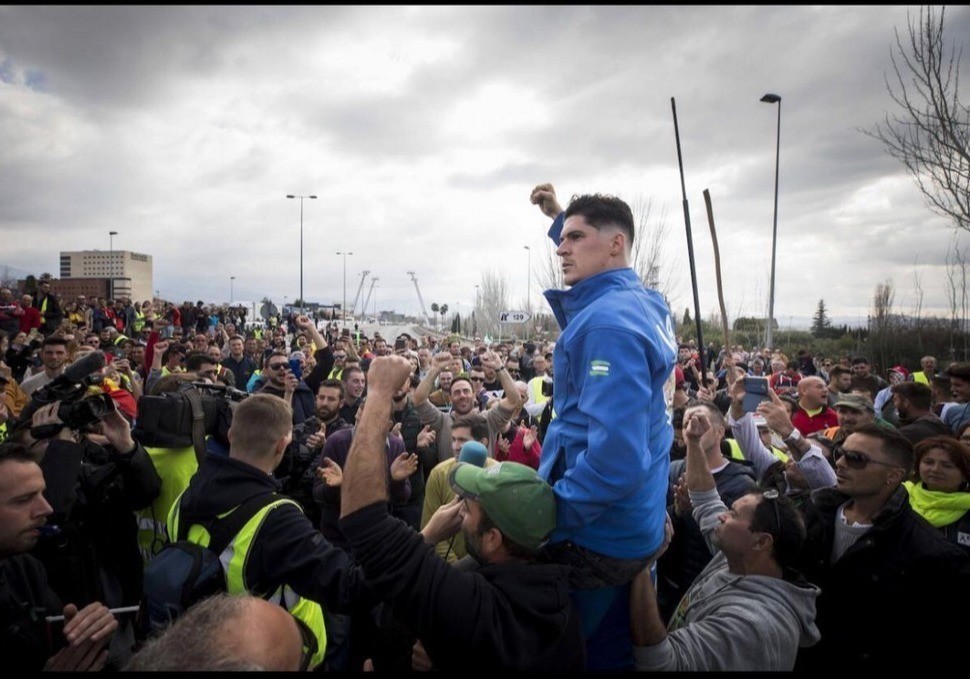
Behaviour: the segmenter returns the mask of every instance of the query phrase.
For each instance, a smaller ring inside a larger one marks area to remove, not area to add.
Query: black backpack
[[[225,575],[219,556],[250,519],[265,507],[282,498],[274,492],[253,497],[240,505],[223,519],[195,520],[185,514],[180,515],[178,533],[175,540],[167,544],[147,564],[144,574],[144,591],[141,617],[147,636],[162,630],[196,603],[212,595],[228,591]],[[204,547],[186,540],[191,525],[204,525],[210,536],[209,547]]]

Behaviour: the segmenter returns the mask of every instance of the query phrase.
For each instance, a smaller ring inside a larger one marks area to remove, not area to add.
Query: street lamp
[[[230,276],[230,306],[233,302],[233,286],[235,278],[235,276]]]
[[[378,306],[377,302],[376,289],[380,286],[375,285],[374,304],[374,318],[378,325],[380,325],[380,319],[377,313],[377,306]],[[380,278],[373,278],[372,281],[376,282]]]
[[[528,251],[527,288],[527,307],[526,312],[531,314],[531,250],[530,246],[526,245],[522,247]],[[530,335],[530,324],[527,320],[526,325],[526,339],[528,339]]]
[[[114,293],[113,284],[114,278],[113,253],[113,237],[119,233],[116,231],[109,231],[109,298],[114,299]]]
[[[773,347],[773,324],[776,260],[777,234],[778,199],[780,150],[780,120],[781,96],[767,92],[760,100],[761,102],[778,105],[777,122],[776,157],[775,185],[774,194],[774,208],[771,265],[769,289],[769,310],[766,334],[766,344],[769,350]]]
[[[304,300],[303,281],[303,198],[316,199],[317,195],[299,195],[287,194],[287,199],[292,199],[299,198],[301,207],[300,214],[300,313],[303,313]]]
[[[343,255],[343,302],[342,311],[343,325],[346,326],[346,256],[355,254],[352,252],[336,252],[337,255]]]

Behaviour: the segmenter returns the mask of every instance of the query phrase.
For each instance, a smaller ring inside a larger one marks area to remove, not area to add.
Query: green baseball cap
[[[553,490],[532,468],[518,463],[505,461],[484,469],[467,463],[458,463],[449,474],[449,483],[459,497],[478,501],[489,518],[500,531],[522,547],[538,551],[556,525],[556,505]]]

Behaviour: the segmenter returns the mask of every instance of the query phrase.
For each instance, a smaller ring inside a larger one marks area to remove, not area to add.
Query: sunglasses
[[[316,654],[318,650],[318,642],[316,637],[312,631],[303,620],[295,616],[294,618],[300,631],[302,642],[302,655],[301,659],[300,672],[305,672],[309,670],[313,658]]]
[[[289,366],[287,362],[280,362],[278,363],[268,365],[268,369],[273,370],[286,370]]]
[[[778,490],[773,488],[765,491],[762,496],[766,501],[770,502],[774,511],[776,535],[781,532],[780,519],[780,515],[778,507],[778,502],[779,494]]]
[[[469,378],[470,381],[477,382],[483,382],[485,378],[473,376]]]
[[[846,449],[840,445],[835,447],[833,451],[833,456],[836,460],[840,459],[844,459],[848,467],[859,470],[864,469],[871,463],[891,467],[898,467],[899,465],[892,463],[875,460],[863,453]]]

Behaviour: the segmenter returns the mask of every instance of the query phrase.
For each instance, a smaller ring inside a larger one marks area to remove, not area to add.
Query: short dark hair
[[[926,385],[916,382],[902,382],[891,386],[891,393],[899,395],[908,400],[917,408],[921,410],[929,410],[932,406],[932,390]]]
[[[187,355],[185,367],[188,372],[194,372],[199,370],[203,364],[212,364],[214,363],[213,359],[208,356],[208,354],[202,351],[193,351]]]
[[[319,393],[319,389],[324,388],[328,388],[339,389],[340,399],[343,399],[345,395],[345,390],[343,384],[341,380],[333,379],[325,379],[320,385],[317,390],[317,393]]]
[[[914,452],[912,444],[903,436],[896,431],[874,423],[870,423],[861,426],[852,433],[879,439],[882,444],[883,451],[892,461],[905,470],[907,478],[913,469]]]
[[[856,365],[863,364],[868,365],[868,360],[864,357],[856,357],[852,359],[851,363],[853,366]]]
[[[758,496],[759,501],[754,510],[750,524],[751,531],[769,533],[773,539],[773,555],[777,563],[785,570],[793,568],[800,559],[800,554],[806,538],[806,528],[800,512],[789,497],[774,490],[777,496],[771,499],[764,498],[765,490],[752,490],[747,494]],[[775,511],[777,508],[777,520]]]
[[[962,363],[957,363],[949,367],[944,371],[944,375],[951,378],[955,378],[966,381],[970,381],[970,362],[966,362]]]
[[[597,194],[574,195],[571,199],[570,203],[565,212],[564,219],[575,215],[582,216],[590,226],[599,230],[609,227],[619,228],[626,236],[628,241],[627,246],[631,247],[635,233],[634,219],[629,205],[616,196]]]
[[[538,550],[533,550],[523,546],[513,540],[499,527],[492,521],[483,507],[476,531],[476,534],[480,537],[490,530],[495,528],[502,533],[503,543],[509,555],[515,558],[530,561],[535,559],[538,554]]]
[[[9,460],[23,463],[32,462],[38,463],[37,456],[31,453],[28,447],[19,442],[7,441],[0,445],[0,464]]]
[[[472,439],[479,441],[488,438],[488,427],[486,421],[479,414],[472,413],[454,418],[451,423],[451,429],[462,427],[466,427],[470,429]]]
[[[47,336],[42,342],[41,346],[41,350],[46,347],[52,345],[58,345],[66,347],[69,341],[60,336]]]
[[[828,372],[830,379],[844,375],[852,375],[851,371],[843,366],[839,365],[834,365]]]

